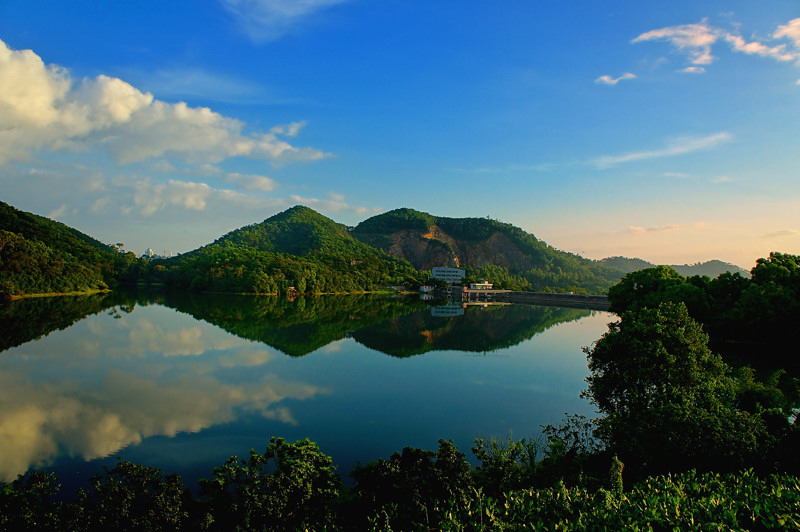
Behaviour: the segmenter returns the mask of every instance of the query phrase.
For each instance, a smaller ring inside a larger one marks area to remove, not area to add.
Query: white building
[[[455,284],[461,282],[461,281],[465,275],[465,270],[456,268],[446,267],[434,267],[431,271],[431,277],[435,279],[439,279],[444,281],[449,284]]]
[[[485,280],[480,281],[482,282],[475,283],[471,283],[470,286],[470,290],[490,290],[493,288],[493,284]]]

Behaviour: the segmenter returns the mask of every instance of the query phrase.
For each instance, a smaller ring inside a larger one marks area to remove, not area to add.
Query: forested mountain
[[[353,229],[353,234],[365,242],[384,250],[397,257],[407,260],[418,269],[427,270],[437,266],[449,266],[463,268],[472,279],[487,278],[500,287],[523,290],[552,291],[568,290],[577,292],[604,293],[606,289],[621,278],[622,272],[571,253],[558,250],[521,229],[510,224],[486,218],[455,218],[439,217],[403,207],[365,220]]]
[[[302,293],[320,293],[366,291],[389,285],[402,284],[417,274],[408,262],[394,257],[354,238],[345,227],[307,207],[295,206],[262,222],[235,230],[221,237],[211,244],[175,258],[153,261],[150,273],[150,280],[163,280],[168,286],[197,290],[227,292],[272,293],[287,293],[293,290]]]
[[[19,210],[0,201],[0,297],[7,297],[18,294],[35,293],[59,293],[107,288],[126,268],[134,258],[117,253],[110,247],[68,226],[41,216]]]
[[[736,265],[717,260],[711,260],[706,262],[699,262],[694,264],[674,265],[668,265],[673,269],[683,276],[691,276],[695,275],[706,276],[714,278],[723,273],[738,273],[746,278],[751,274],[746,270]],[[641,259],[616,256],[602,259],[599,261],[608,267],[617,269],[625,273],[629,273],[655,267],[657,265]]]

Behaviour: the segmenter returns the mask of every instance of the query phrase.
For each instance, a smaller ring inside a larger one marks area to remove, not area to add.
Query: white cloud
[[[773,38],[777,39],[782,38],[789,38],[793,43],[794,47],[800,50],[800,18],[795,18],[786,24],[779,26],[775,33],[773,34]]]
[[[230,190],[214,188],[205,183],[187,182],[175,180],[170,180],[165,183],[153,183],[150,178],[143,179],[117,179],[113,183],[123,196],[128,197],[129,193],[125,189],[131,190],[133,205],[125,204],[121,207],[124,215],[132,212],[134,207],[141,215],[148,217],[169,207],[177,207],[187,211],[205,211],[210,202],[217,209],[224,203],[253,208],[264,201],[258,197],[251,196]]]
[[[232,173],[227,176],[226,180],[231,183],[236,184],[248,191],[263,191],[268,192],[274,190],[279,184],[269,177],[257,175],[244,175],[237,173]]]
[[[623,163],[664,157],[681,155],[697,151],[713,148],[717,146],[732,141],[732,135],[726,132],[722,132],[703,137],[683,137],[675,139],[667,143],[665,147],[660,149],[636,152],[632,152],[621,155],[599,157],[591,162],[599,168],[609,168]]]
[[[219,0],[224,8],[231,13],[243,32],[255,42],[264,42],[274,40],[291,31],[310,17],[325,9],[335,5],[343,3],[348,0]]]
[[[613,86],[623,80],[634,79],[638,76],[632,73],[626,72],[617,78],[613,78],[609,75],[605,75],[601,76],[595,80],[595,83],[609,85]]]
[[[105,148],[118,163],[128,163],[166,156],[172,156],[195,162],[217,162],[230,157],[242,156],[269,160],[274,164],[321,159],[329,155],[313,148],[298,148],[286,142],[279,136],[296,136],[304,123],[298,122],[274,128],[268,132],[244,133],[244,122],[220,115],[205,107],[190,107],[184,103],[169,104],[155,99],[151,93],[144,93],[122,80],[101,75],[93,79],[73,80],[64,68],[44,65],[40,57],[30,50],[13,51],[0,40],[0,165],[10,161],[30,159],[34,151],[40,149],[60,149],[87,150]]]
[[[650,31],[642,34],[633,39],[632,43],[654,40],[666,40],[681,51],[688,55],[692,64],[697,65],[709,65],[716,59],[711,54],[711,46],[718,38],[714,30],[703,22],[699,24],[692,24],[673,26]]]
[[[680,72],[695,73],[705,73],[705,67],[713,63],[717,57],[712,55],[712,46],[721,41],[728,43],[732,50],[746,54],[772,58],[779,61],[800,61],[800,17],[778,27],[771,38],[776,39],[786,38],[792,41],[794,50],[790,50],[785,43],[770,45],[755,39],[748,41],[736,33],[709,25],[705,20],[700,23],[672,26],[646,32],[633,39],[632,43],[657,40],[667,41],[680,52],[686,54],[690,63],[689,67],[684,68]]]
[[[378,207],[369,208],[362,206],[353,206],[346,203],[343,195],[330,192],[327,199],[323,199],[302,197],[298,195],[291,195],[290,198],[293,202],[311,207],[316,210],[328,213],[335,213],[345,211],[360,215],[376,214],[382,211]]]

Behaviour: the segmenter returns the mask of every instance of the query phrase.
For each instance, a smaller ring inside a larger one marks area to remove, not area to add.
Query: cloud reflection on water
[[[295,380],[285,380],[268,370],[275,354],[261,345],[237,338],[214,327],[162,307],[143,307],[119,320],[107,315],[92,316],[67,330],[5,352],[0,360],[0,479],[8,482],[31,467],[47,466],[60,456],[78,456],[88,460],[107,456],[154,435],[173,436],[182,432],[196,432],[214,425],[235,421],[240,412],[255,412],[269,419],[295,425],[299,423],[284,400],[302,400],[329,393],[326,389]],[[237,368],[246,368],[244,377]]]

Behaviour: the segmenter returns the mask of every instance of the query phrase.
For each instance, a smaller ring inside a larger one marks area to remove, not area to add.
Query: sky
[[[749,268],[772,251],[800,254],[800,9],[798,1],[597,1],[463,0],[457,3],[404,0],[193,0],[116,2],[41,0],[4,0],[0,5],[0,201],[62,222],[109,244],[121,243],[131,252],[180,253],[195,249],[241,226],[256,223],[299,203],[349,226],[400,206],[448,217],[488,217],[518,226],[557,248],[595,259],[619,255],[675,265],[717,259]]]

